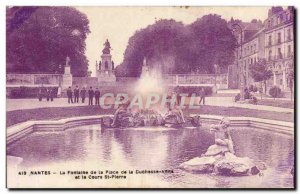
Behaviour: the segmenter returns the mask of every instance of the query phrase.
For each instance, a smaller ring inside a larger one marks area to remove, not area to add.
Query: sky
[[[86,14],[91,24],[89,24],[91,33],[87,36],[86,43],[86,55],[89,61],[89,70],[92,71],[92,75],[95,76],[95,68],[96,60],[99,61],[102,53],[103,45],[106,39],[109,39],[112,49],[111,53],[112,55],[112,59],[117,67],[123,60],[123,56],[129,39],[137,30],[147,27],[149,25],[154,24],[156,20],[163,19],[172,19],[183,22],[183,24],[189,24],[195,21],[196,19],[208,14],[216,14],[221,15],[222,18],[228,20],[232,17],[235,19],[240,19],[245,22],[249,22],[253,19],[259,19],[263,21],[267,18],[269,7],[192,7],[91,7],[85,6],[87,7],[74,7],[78,10]]]

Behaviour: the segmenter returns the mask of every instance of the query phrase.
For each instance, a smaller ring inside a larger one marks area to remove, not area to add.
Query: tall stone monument
[[[96,77],[98,78],[98,82],[116,82],[116,78],[114,68],[114,63],[112,60],[112,56],[110,53],[111,48],[110,44],[108,40],[106,40],[106,41],[104,44],[104,49],[102,50],[101,61],[99,61],[99,65],[96,61]]]
[[[69,65],[70,59],[67,55],[66,59],[66,63],[64,69],[64,73],[62,79],[62,86],[61,84],[62,89],[65,89],[69,87],[70,86],[72,86],[72,76],[70,68],[70,63]]]

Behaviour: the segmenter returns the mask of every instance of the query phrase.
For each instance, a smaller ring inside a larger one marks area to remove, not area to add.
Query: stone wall
[[[12,86],[12,87],[23,86],[33,87],[34,86],[42,86],[40,85],[47,86],[59,86],[62,80],[62,74],[7,74],[6,77],[6,81],[7,87]]]
[[[207,86],[211,86],[216,85],[218,89],[228,89],[228,74],[217,74],[219,75],[211,74],[168,74],[163,77],[165,80],[169,85],[188,86],[202,86],[200,85]]]

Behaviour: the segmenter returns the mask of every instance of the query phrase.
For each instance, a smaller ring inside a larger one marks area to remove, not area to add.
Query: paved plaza
[[[77,103],[69,104],[67,98],[55,98],[53,102],[49,101],[48,103],[44,98],[40,103],[37,99],[7,99],[6,110],[9,111],[17,110],[30,109],[40,108],[51,107],[65,107],[84,106],[88,106],[88,99],[86,99],[85,103],[80,103],[82,102]],[[279,112],[288,112],[293,113],[295,109],[284,108],[269,106],[260,105],[248,104],[243,104],[237,103],[233,101],[233,97],[206,97],[205,104],[206,105],[225,107],[235,107],[251,109],[270,111]],[[197,103],[200,100],[196,99]]]

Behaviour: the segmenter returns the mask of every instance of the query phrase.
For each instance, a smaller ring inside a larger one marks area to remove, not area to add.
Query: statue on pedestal
[[[110,54],[110,51],[111,47],[109,41],[108,40],[108,38],[104,44],[104,49],[102,50],[103,54]]]
[[[66,66],[71,66],[69,65],[70,59],[67,55],[66,60]]]

